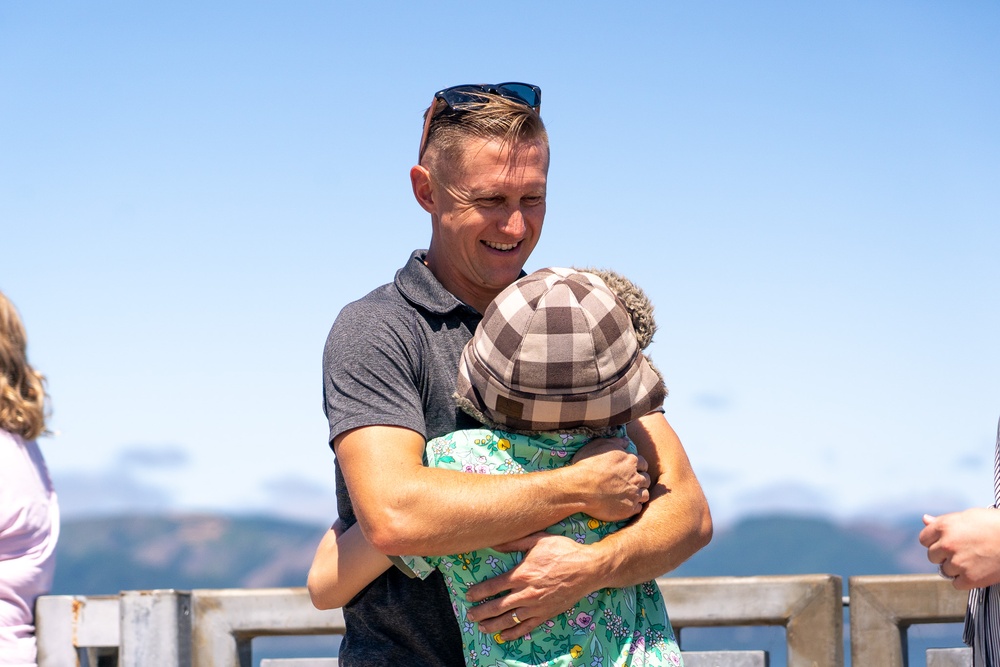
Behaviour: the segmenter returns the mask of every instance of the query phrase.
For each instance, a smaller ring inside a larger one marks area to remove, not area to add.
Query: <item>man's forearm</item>
[[[605,520],[624,520],[635,514],[647,496],[648,477],[636,470],[636,457],[626,453],[623,447],[605,446],[600,454],[569,467],[519,475],[480,475],[425,467],[421,464],[424,445],[421,435],[403,428],[377,426],[354,430],[337,440],[336,449],[362,530],[375,548],[388,555],[439,555],[460,553],[519,538],[547,527],[577,512],[586,512]]]
[[[412,474],[394,490],[394,505],[380,508],[375,518],[362,524],[372,536],[373,544],[383,552],[392,555],[443,555],[466,552],[499,542],[508,541],[545,528],[582,509],[583,503],[566,482],[567,476],[547,471],[528,475],[507,476],[479,475],[432,468],[425,468]]]
[[[651,470],[659,473],[650,489],[650,499],[639,515],[626,526],[593,545],[596,566],[595,573],[600,579],[600,586],[615,587],[631,586],[660,576],[676,568],[711,541],[713,528],[708,503],[677,436],[661,414],[649,416],[630,426],[629,432],[641,454],[649,461]]]
[[[591,546],[594,550],[596,562],[604,564],[595,573],[600,579],[595,589],[602,587],[627,587],[651,580],[676,568],[710,542],[712,533],[712,525],[708,507],[699,488],[676,487],[668,490],[660,483],[653,487],[650,501],[633,522]]]

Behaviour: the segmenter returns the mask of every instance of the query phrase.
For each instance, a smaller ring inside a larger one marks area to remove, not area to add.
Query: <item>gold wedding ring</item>
[[[520,624],[521,622],[516,613],[516,611],[512,610],[511,613],[512,620],[514,621],[515,625]]]

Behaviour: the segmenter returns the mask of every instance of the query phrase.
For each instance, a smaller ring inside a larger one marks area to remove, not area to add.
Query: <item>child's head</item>
[[[501,292],[487,309],[477,331],[462,353],[456,392],[461,407],[488,426],[523,432],[579,430],[600,433],[624,424],[660,407],[667,392],[661,377],[641,350],[649,343],[655,326],[651,318],[652,307],[639,289],[622,277],[606,271],[604,280],[595,273],[563,268],[548,268],[526,275]],[[642,340],[637,340],[636,327],[641,329]]]

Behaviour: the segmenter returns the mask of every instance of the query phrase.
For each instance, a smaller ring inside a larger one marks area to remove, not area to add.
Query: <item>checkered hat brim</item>
[[[462,352],[456,394],[498,426],[518,431],[564,430],[583,427],[597,429],[625,424],[661,406],[666,393],[662,380],[640,350],[627,310],[597,275],[570,269],[554,268],[539,270],[513,283],[490,304],[474,336]]]

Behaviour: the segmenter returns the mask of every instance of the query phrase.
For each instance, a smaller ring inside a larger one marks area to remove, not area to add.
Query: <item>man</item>
[[[996,505],[990,508],[974,508],[938,516],[923,515],[924,527],[919,536],[920,543],[928,549],[928,559],[939,567],[940,576],[951,580],[956,590],[970,590],[970,595],[963,635],[964,642],[973,647],[973,663],[975,667],[995,667],[1000,665],[1000,568],[1000,493],[1000,424],[998,424],[995,452],[994,481]]]
[[[513,476],[470,475],[422,466],[425,441],[451,431],[478,426],[456,407],[453,395],[460,352],[473,333],[488,303],[518,276],[539,238],[545,213],[549,152],[547,135],[538,113],[541,92],[532,85],[514,83],[491,86],[461,86],[440,91],[427,111],[417,164],[410,171],[413,194],[431,218],[432,235],[428,250],[415,252],[393,281],[343,309],[331,331],[324,354],[324,392],[332,446],[336,454],[338,503],[344,529],[357,521],[369,542],[386,555],[442,555],[502,544],[527,553],[516,570],[468,589],[473,603],[507,592],[476,607],[474,619],[484,631],[508,639],[525,633],[598,588],[633,585],[672,570],[710,540],[712,527],[707,504],[680,443],[661,413],[649,414],[628,427],[641,456],[627,454],[621,440],[595,440],[564,469]],[[344,667],[363,665],[465,665],[456,623],[441,577],[413,581],[394,568],[376,580],[344,608],[347,630],[339,655]],[[637,516],[632,525],[591,546],[539,531],[581,510],[608,522]]]

